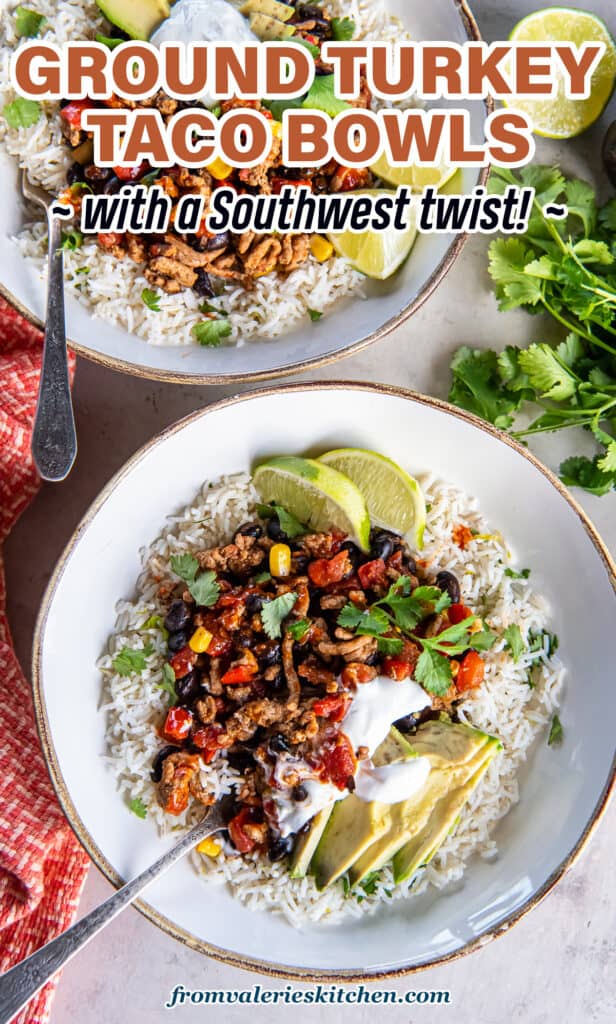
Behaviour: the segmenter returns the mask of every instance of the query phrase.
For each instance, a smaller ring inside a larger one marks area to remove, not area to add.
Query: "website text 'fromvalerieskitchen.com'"
[[[451,994],[449,990],[410,989],[401,993],[392,989],[378,989],[360,985],[351,987],[333,984],[317,985],[310,988],[299,988],[289,984],[279,989],[270,989],[256,984],[247,989],[214,989],[192,990],[180,985],[175,986],[164,1005],[168,1009],[176,1009],[183,1006],[240,1004],[247,1005],[349,1005],[358,1004],[381,1005],[431,1005],[451,1004]]]

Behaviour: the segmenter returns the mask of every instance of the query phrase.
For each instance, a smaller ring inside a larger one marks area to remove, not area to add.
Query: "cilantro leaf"
[[[220,592],[220,588],[216,580],[216,573],[211,570],[207,570],[188,583],[188,588],[197,605],[204,607],[210,607],[217,603]]]
[[[514,623],[510,625],[504,630],[503,635],[505,639],[506,647],[510,652],[514,662],[518,661],[522,654],[526,649],[526,644],[522,635],[519,625]]]
[[[599,457],[597,456],[592,460],[585,456],[572,456],[560,464],[560,478],[568,486],[578,486],[591,493],[599,496],[604,495],[616,487],[616,474],[604,471],[599,465]]]
[[[302,108],[322,111],[329,116],[333,117],[342,112],[350,109],[351,105],[347,102],[338,98],[334,90],[334,74],[328,74],[316,76],[308,92],[301,103]]]
[[[129,810],[140,819],[144,820],[147,816],[147,807],[139,797],[131,799],[128,804]]]
[[[174,670],[168,662],[164,663],[162,673],[162,683],[156,684],[158,688],[164,690],[169,694],[169,705],[173,706],[178,702],[178,697],[175,685],[175,681],[176,679]]]
[[[202,302],[199,307],[200,312],[205,313],[213,313],[221,317],[228,317],[229,313],[225,310],[211,304],[207,302]]]
[[[473,650],[480,651],[486,651],[491,649],[497,639],[497,635],[484,624],[484,627],[481,632],[471,634],[469,641],[470,646]]]
[[[564,737],[563,727],[558,715],[554,714],[551,723],[548,739],[548,746],[561,744]]]
[[[510,578],[515,579],[528,579],[530,575],[531,570],[529,568],[525,568],[519,571],[514,570],[510,567],[506,567],[504,571],[504,575]]]
[[[307,310],[309,317],[311,321],[315,322],[321,319],[323,315],[323,313],[309,307]]]
[[[351,18],[347,17],[340,18],[334,17],[331,21],[332,38],[336,41],[348,41],[352,39],[356,30],[355,22]]]
[[[9,126],[13,129],[26,128],[35,124],[39,121],[42,111],[40,104],[36,101],[17,96],[15,100],[3,107],[1,113]]]
[[[222,319],[217,320],[204,320],[193,325],[191,332],[197,341],[199,345],[209,347],[217,347],[221,345],[223,339],[231,334],[232,330],[231,325],[228,320]]]
[[[337,622],[341,627],[354,630],[359,635],[378,636],[390,630],[391,624],[389,619],[383,610],[375,606],[369,609],[363,610],[349,602],[341,610],[337,618]]]
[[[273,518],[275,514],[278,518],[281,529],[289,538],[293,538],[307,532],[306,527],[294,516],[284,508],[277,504],[266,505],[262,504],[257,504],[257,511],[261,518]]]
[[[199,568],[199,562],[194,556],[188,553],[171,556],[170,561],[171,568],[175,574],[188,583],[194,580]]]
[[[152,644],[147,644],[141,649],[134,649],[124,646],[115,656],[112,661],[112,666],[115,672],[123,676],[129,676],[134,673],[142,672],[146,667],[148,657],[152,654],[154,649]]]
[[[307,633],[311,626],[310,620],[306,619],[302,619],[287,625],[287,632],[291,634],[291,635],[295,641],[300,641]]]
[[[47,19],[42,15],[37,12],[19,5],[15,11],[15,26],[17,35],[21,38],[32,38],[37,36]]]
[[[160,312],[160,296],[158,292],[149,288],[144,288],[141,294],[141,298],[144,304],[151,310],[155,312]]]
[[[95,37],[96,42],[106,46],[110,49],[114,49],[122,43],[127,41],[120,38],[114,38],[106,36],[98,33]],[[140,183],[142,183],[144,179],[140,179]]]
[[[270,601],[263,606],[261,610],[261,618],[266,635],[272,640],[280,637],[282,623],[294,607],[298,599],[298,594],[294,592],[288,592]]]
[[[404,645],[404,641],[398,638],[394,638],[379,636],[377,642],[378,652],[385,656],[390,656],[398,654],[402,652]]]
[[[272,578],[271,574],[267,571],[263,571],[254,577],[254,584],[261,584],[270,581]]]
[[[62,232],[62,243],[60,247],[61,249],[69,251],[75,251],[83,244],[83,235],[77,230],[72,229],[72,230]]]
[[[555,401],[563,401],[573,396],[576,389],[576,379],[567,368],[561,364],[554,352],[547,344],[531,344],[528,349],[520,353],[519,360],[521,367],[528,375],[530,384],[542,397],[551,399]]]
[[[510,390],[501,378],[498,358],[495,352],[475,350],[463,345],[455,354],[451,362],[452,378],[449,400],[460,407],[502,428],[508,428],[513,422],[513,415],[520,407],[523,396],[521,392]]]
[[[448,658],[426,646],[418,659],[415,671],[415,679],[421,683],[425,690],[437,696],[443,696],[448,690],[452,682],[451,666]]]

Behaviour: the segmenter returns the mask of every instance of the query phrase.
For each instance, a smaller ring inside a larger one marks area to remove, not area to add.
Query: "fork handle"
[[[62,221],[49,209],[48,214],[49,251],[48,256],[48,293],[42,369],[32,440],[32,454],[37,469],[42,479],[50,481],[61,481],[67,476],[75,460],[77,449],[77,442],[70,390],[65,327],[63,260],[62,241]]]

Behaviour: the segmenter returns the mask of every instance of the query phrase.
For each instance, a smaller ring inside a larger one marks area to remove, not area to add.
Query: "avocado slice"
[[[482,737],[484,742],[491,738],[488,734],[462,723],[452,723],[447,717],[429,721],[420,726],[414,735],[409,738],[409,744],[417,756],[427,756],[433,768],[446,768],[452,765],[461,765],[475,757],[478,742]]]
[[[472,756],[466,756],[459,762],[452,761],[440,767],[433,767],[422,790],[407,800],[391,806],[390,825],[388,832],[375,841],[353,864],[349,872],[350,885],[355,885],[370,873],[381,869],[394,857],[394,865],[401,848],[412,847],[416,837],[425,836],[420,851],[436,848],[436,837],[432,839],[432,833],[443,818],[443,838],[473,789],[466,789],[470,779],[480,777],[479,771],[491,758],[491,740],[485,734],[477,730],[473,738],[468,737],[472,744]],[[431,826],[432,816],[439,805],[442,812]],[[406,857],[399,860],[398,865],[400,871],[410,855],[410,850]],[[459,800],[453,800],[453,794],[461,794]],[[449,729],[454,730],[458,727],[450,724]],[[468,754],[465,746],[462,753]],[[409,877],[404,873],[401,878]]]
[[[477,768],[464,783],[451,791],[436,803],[424,828],[398,851],[393,858],[394,879],[397,884],[408,879],[422,866],[430,861],[446,838],[462,809],[476,787],[491,761],[501,747],[498,740],[492,739],[482,749]]]
[[[317,888],[321,890],[349,870],[353,863],[377,840],[387,833],[391,827],[390,806],[376,801],[366,802],[352,794],[336,803],[311,861],[310,870],[314,875]]]
[[[126,0],[96,0],[97,5],[106,19],[111,23],[129,35],[131,39],[147,41],[161,22],[170,16],[170,5],[168,0],[131,0],[127,4]]]
[[[282,22],[288,22],[295,12],[295,8],[277,0],[247,0],[239,9],[241,14],[247,16],[251,14],[263,14]]]
[[[290,38],[295,34],[295,26],[286,24],[278,19],[265,14],[259,13],[254,13],[250,15],[249,24],[250,28],[258,38],[264,41],[272,41]]]

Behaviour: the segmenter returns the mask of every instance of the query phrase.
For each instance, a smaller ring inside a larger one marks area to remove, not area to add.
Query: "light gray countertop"
[[[591,843],[554,892],[511,931],[468,958],[381,986],[402,993],[410,989],[450,990],[450,1006],[390,1006],[376,1012],[397,1024],[425,1020],[463,1024],[497,1024],[516,1019],[526,1024],[604,1022],[616,1020],[614,965],[616,918],[612,889],[616,818],[612,807]],[[122,376],[79,359],[74,397],[80,450],[76,467],[66,483],[46,487],[22,518],[6,545],[10,621],[22,664],[28,669],[34,621],[45,585],[68,537],[100,488],[140,445],[178,418],[240,388],[173,386]],[[188,989],[248,988],[255,984],[284,989],[285,981],[269,980],[211,961],[165,935],[134,910],[128,910],[65,969],[52,1012],[52,1024],[161,1023],[169,1017],[163,1006],[175,985],[182,984]],[[472,238],[444,283],[412,319],[378,344],[351,358],[302,379],[363,379],[393,383],[445,398],[448,391],[450,355],[458,344],[499,347],[547,337],[542,320],[520,313],[498,314],[486,272],[486,238]],[[176,1011],[182,1020],[257,1021],[281,1020],[291,1011],[295,1021],[314,1020],[323,1012],[333,1019],[368,1023],[376,1009],[367,1006],[297,1007],[195,1006]],[[599,171],[600,141],[607,122],[616,117],[614,99],[600,123],[577,140],[561,144],[539,140],[538,156],[609,188]],[[533,0],[475,0],[473,7],[485,39],[506,38],[518,19],[541,5]],[[601,499],[576,494],[612,550],[616,553],[616,494]],[[543,438],[531,447],[554,469],[575,439],[570,433],[565,446],[561,437]],[[110,894],[109,883],[92,867],[81,906],[85,912]],[[585,6],[599,13],[616,30],[615,0],[586,0]],[[575,438],[578,451],[584,449],[585,437]]]

